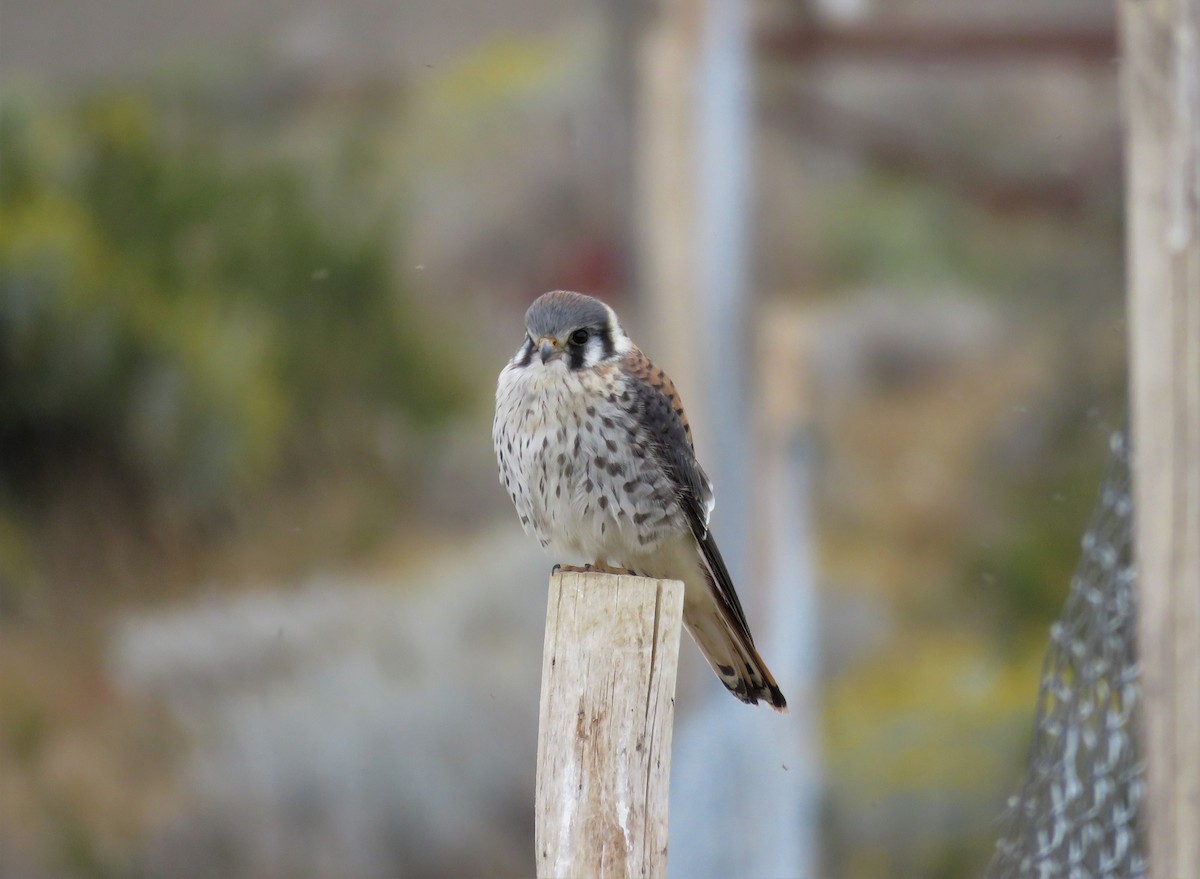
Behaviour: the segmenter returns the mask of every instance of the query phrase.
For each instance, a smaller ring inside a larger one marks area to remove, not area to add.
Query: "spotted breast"
[[[500,374],[493,438],[503,482],[517,510],[522,526],[556,557],[563,556],[588,561],[606,559],[619,566],[654,549],[665,537],[687,530],[686,521],[658,459],[649,451],[652,440],[645,423],[633,416],[641,401],[626,369],[613,363],[593,370],[570,370],[560,361],[537,370],[508,367]],[[638,350],[626,359],[644,359]]]

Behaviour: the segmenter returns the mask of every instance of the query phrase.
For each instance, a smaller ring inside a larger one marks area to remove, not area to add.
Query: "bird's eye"
[[[590,332],[586,329],[578,329],[571,334],[569,338],[572,344],[580,346],[586,344],[590,337]]]

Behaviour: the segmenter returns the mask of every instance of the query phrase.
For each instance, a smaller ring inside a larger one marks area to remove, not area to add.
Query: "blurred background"
[[[749,618],[793,708],[786,720],[733,702],[685,643],[677,711],[671,862],[674,876],[953,877],[979,875],[989,861],[1006,797],[1019,788],[1047,631],[1063,602],[1113,430],[1125,422],[1120,136],[1112,3],[1095,0],[708,0],[509,0],[503,3],[286,0],[199,4],[167,0],[5,0],[0,15],[0,874],[9,877],[511,877],[532,875],[532,795],[547,560],[521,531],[496,478],[489,431],[495,376],[521,340],[523,309],[545,289],[578,289],[610,300],[633,337],[680,385],[717,488],[716,528],[736,569]]]

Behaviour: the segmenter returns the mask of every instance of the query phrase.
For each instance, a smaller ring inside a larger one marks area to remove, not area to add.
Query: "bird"
[[[708,524],[714,507],[713,485],[696,458],[689,421],[673,381],[631,341],[611,307],[592,296],[558,289],[539,296],[524,314],[525,334],[515,354],[499,373],[492,433],[501,481],[515,506],[522,527],[554,558],[587,559],[586,566],[557,565],[555,570],[587,570],[680,580],[684,583],[683,623],[721,683],[737,698],[752,705],[761,701],[784,713],[787,701],[757,650],[732,579]]]

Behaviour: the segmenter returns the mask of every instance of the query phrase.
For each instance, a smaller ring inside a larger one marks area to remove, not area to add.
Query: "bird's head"
[[[614,311],[598,299],[570,291],[554,291],[542,295],[530,306],[525,315],[526,337],[513,359],[513,365],[520,367],[535,365],[549,366],[561,361],[570,370],[588,369],[610,360],[617,360],[629,351],[632,344],[622,329]]]

